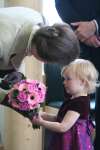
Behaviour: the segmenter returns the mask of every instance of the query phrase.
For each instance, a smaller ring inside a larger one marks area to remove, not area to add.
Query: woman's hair
[[[86,81],[85,89],[88,94],[96,92],[95,91],[97,86],[98,87],[100,84],[98,80],[99,74],[92,62],[88,61],[90,60],[81,59],[77,59],[73,61],[68,65],[64,67],[63,68],[61,72],[61,75],[64,76],[65,71],[70,72],[73,74],[77,75],[75,76],[77,77],[84,81]]]
[[[36,32],[33,37],[32,42],[31,40],[31,50],[33,50],[32,48],[35,48],[38,55],[41,58],[45,61],[47,61],[52,63],[56,63],[63,64],[61,65],[67,64],[72,61],[79,56],[80,52],[80,49],[79,42],[75,34],[72,30],[70,26],[67,24],[55,24],[52,26],[46,26],[42,27],[38,30]]]

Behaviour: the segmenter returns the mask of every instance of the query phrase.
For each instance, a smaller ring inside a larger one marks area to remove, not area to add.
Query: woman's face
[[[32,55],[37,59],[40,61],[45,62],[42,58],[41,59],[37,53],[37,52],[35,48],[30,51],[32,51]]]

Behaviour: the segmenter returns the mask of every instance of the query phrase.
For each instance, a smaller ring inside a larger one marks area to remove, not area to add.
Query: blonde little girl
[[[49,116],[51,115],[44,113],[46,112],[41,113],[38,117],[33,117],[33,124],[37,124],[42,126],[48,129],[53,131],[52,139],[48,148],[48,150],[93,150],[93,147],[91,137],[91,132],[93,128],[91,121],[89,118],[90,101],[89,94],[94,93],[96,89],[99,85],[98,78],[98,72],[95,67],[90,61],[82,59],[76,59],[68,65],[63,68],[61,74],[63,76],[64,80],[64,85],[66,93],[70,93],[70,98],[65,101],[64,102],[61,107],[57,115],[58,116]]]

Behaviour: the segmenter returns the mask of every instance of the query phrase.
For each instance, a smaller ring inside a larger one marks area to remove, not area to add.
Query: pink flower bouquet
[[[43,103],[45,99],[46,89],[45,85],[43,83],[36,80],[32,80],[26,79],[27,80],[22,80],[13,85],[13,87],[8,94],[8,101],[9,105],[13,108],[15,108],[15,110],[18,110],[25,113],[25,112],[29,114],[28,115],[30,119],[31,120],[33,116],[34,115],[38,115],[39,107],[39,105]],[[33,125],[33,128],[35,128],[37,127]]]

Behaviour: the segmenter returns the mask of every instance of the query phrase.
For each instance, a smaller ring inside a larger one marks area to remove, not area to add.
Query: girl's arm
[[[53,121],[51,122],[56,121],[56,115],[52,114],[49,114],[45,112],[40,112],[40,114],[39,114],[44,120],[49,121]]]
[[[44,118],[40,116],[36,117],[33,118],[33,124],[41,125],[42,126],[50,130],[57,132],[63,132],[61,133],[68,131],[75,123],[79,117],[81,115],[77,112],[73,111],[68,111],[65,115],[62,121],[63,122],[53,122],[42,119]]]

